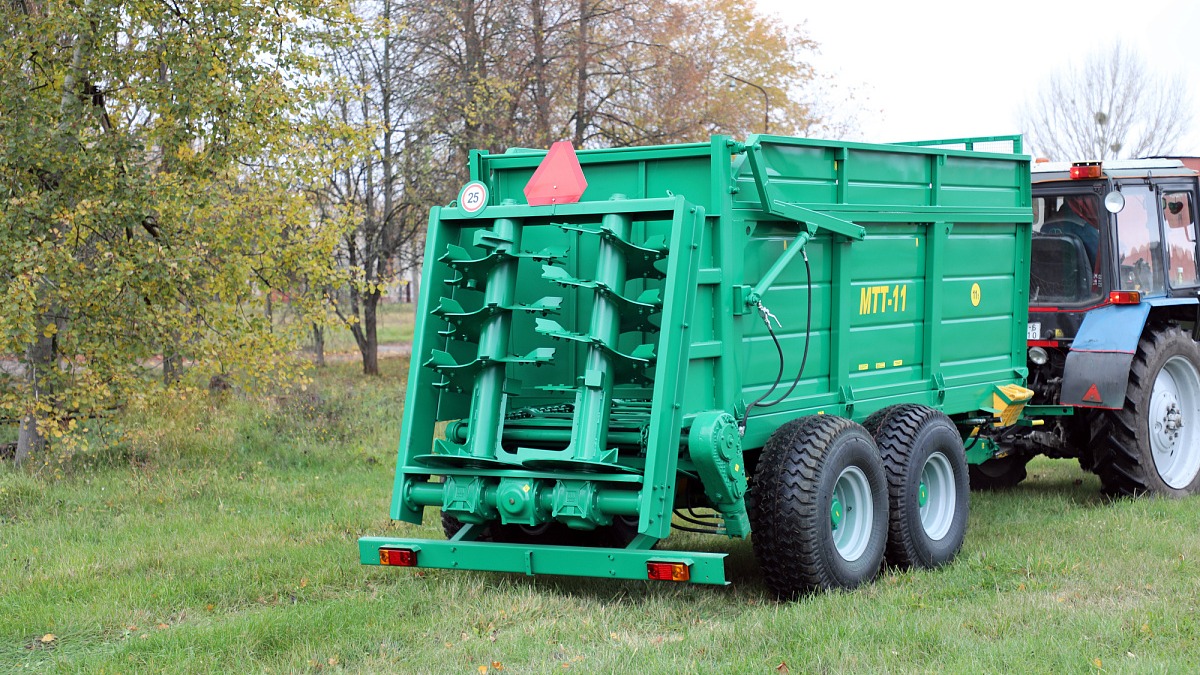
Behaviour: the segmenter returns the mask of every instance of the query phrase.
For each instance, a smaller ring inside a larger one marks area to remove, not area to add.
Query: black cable
[[[715,529],[705,529],[688,527],[672,523],[671,528],[677,530],[696,533],[717,535],[723,533],[719,530]]]
[[[687,511],[689,515],[693,518],[702,520],[707,519],[715,519],[719,517],[715,513],[711,515],[703,515],[697,513],[694,507],[688,507]]]
[[[964,452],[968,451],[976,445],[980,439],[980,435],[978,430],[972,434],[968,437],[971,441],[970,445],[966,445],[964,448]]]
[[[782,349],[770,325],[769,320],[767,322],[768,329],[779,351],[780,365],[780,376],[768,391],[756,400],[748,405],[742,423],[743,430],[749,417],[750,411],[755,407],[770,407],[776,405],[784,400],[794,391],[802,377],[809,353],[812,316],[812,284],[810,263],[806,251],[802,251],[806,272],[807,298],[807,313],[804,348],[801,365],[789,389],[777,399],[768,403],[762,403],[763,400],[772,394],[778,385],[784,369],[784,357]]]
[[[764,317],[764,321],[768,329],[770,335],[777,349],[779,362],[779,369],[775,381],[766,392],[747,407],[747,415],[749,410],[757,405],[763,400],[773,393],[780,383],[784,374],[785,366],[785,359],[781,345],[771,326],[769,318]]]
[[[691,524],[708,527],[717,527],[720,523],[714,520],[700,520],[692,510],[693,509],[687,509],[692,515],[686,515],[679,509],[675,509],[673,512],[675,516],[684,521]]]

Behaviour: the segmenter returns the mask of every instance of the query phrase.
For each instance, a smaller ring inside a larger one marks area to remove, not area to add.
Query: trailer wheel
[[[969,491],[965,453],[959,432],[949,418],[939,411],[922,405],[904,404],[888,407],[875,413],[864,422],[864,427],[873,434],[887,474],[890,512],[888,540],[885,558],[890,565],[902,568],[935,568],[949,562],[961,548],[967,528]]]
[[[1027,476],[1026,466],[1031,458],[1020,454],[1011,454],[1004,457],[988,460],[980,464],[973,464],[968,466],[969,483],[972,490],[1002,490],[1014,487],[1023,481]]]
[[[869,434],[860,425],[843,418],[821,415],[794,420],[777,429],[765,446],[752,481],[753,548],[763,570],[767,587],[779,597],[792,598],[807,591],[855,587],[874,578],[880,569],[886,541],[888,511],[887,482],[879,454]]]
[[[1193,494],[1200,490],[1200,350],[1190,336],[1178,327],[1171,326],[1142,337],[1131,367],[1123,409],[1103,412],[1104,423],[1096,426],[1093,433],[1096,472],[1106,493],[1131,496],[1145,493],[1179,497]]]

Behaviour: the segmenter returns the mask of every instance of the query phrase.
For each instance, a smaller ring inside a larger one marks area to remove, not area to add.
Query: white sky
[[[1089,53],[1120,39],[1125,46],[1136,50],[1154,73],[1184,75],[1194,98],[1200,97],[1200,3],[1195,0],[1008,0],[1001,2],[929,0],[754,0],[762,13],[778,15],[785,22],[804,25],[806,34],[820,45],[821,53],[814,61],[820,72],[834,77],[839,87],[855,91],[858,108],[859,140],[882,142],[1020,133],[1016,112],[1058,64],[1082,61]],[[1177,149],[1180,155],[1200,155],[1200,117],[1193,118],[1192,131]]]

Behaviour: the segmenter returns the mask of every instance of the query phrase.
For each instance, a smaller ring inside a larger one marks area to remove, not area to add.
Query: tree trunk
[[[179,348],[180,339],[177,331],[172,331],[162,348],[163,386],[168,388],[182,379],[184,367],[183,356]]]
[[[325,335],[324,328],[315,323],[312,325],[313,335],[313,340],[314,362],[317,367],[325,367]]]
[[[377,325],[377,308],[382,295],[376,292],[371,292],[364,295],[363,300],[363,315],[362,338],[359,342],[360,350],[362,355],[363,373],[367,375],[379,375]]]
[[[575,148],[582,148],[589,119],[586,109],[589,71],[589,34],[591,14],[592,9],[589,0],[579,0],[578,33],[577,40],[576,87],[574,144]]]
[[[487,73],[484,57],[484,47],[475,13],[477,9],[476,0],[459,0],[457,11],[462,24],[463,52],[464,59],[461,74],[465,80],[465,98],[464,123],[461,141],[461,150],[465,159],[468,155],[470,149],[476,148],[491,147],[493,140],[485,131],[489,125],[485,115],[471,114],[471,111],[487,111],[493,102],[487,99],[485,86]]]
[[[534,0],[531,4],[531,15],[533,38],[533,64],[535,123],[535,147],[548,147],[552,141],[550,125],[551,104],[549,90],[546,50],[546,8],[543,0]]]
[[[40,331],[38,338],[27,347],[25,358],[25,374],[32,408],[34,403],[52,395],[45,376],[52,368],[54,363],[54,338]],[[46,437],[38,426],[35,412],[29,412],[20,420],[17,446],[14,459],[16,465],[20,466],[27,457],[41,453],[46,444]],[[56,326],[64,322],[55,321]]]

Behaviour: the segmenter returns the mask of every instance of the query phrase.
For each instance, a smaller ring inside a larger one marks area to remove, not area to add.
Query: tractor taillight
[[[1109,295],[1109,303],[1119,305],[1131,305],[1140,303],[1140,291],[1132,290],[1122,290],[1120,291],[1111,291]]]
[[[688,563],[670,562],[647,562],[647,578],[653,580],[685,582],[690,580],[690,569]]]
[[[379,548],[379,554],[380,564],[387,566],[397,566],[412,567],[417,565],[417,551],[409,549]]]
[[[1100,178],[1102,175],[1102,166],[1100,162],[1080,162],[1072,165],[1070,169],[1070,179],[1089,179]]]

